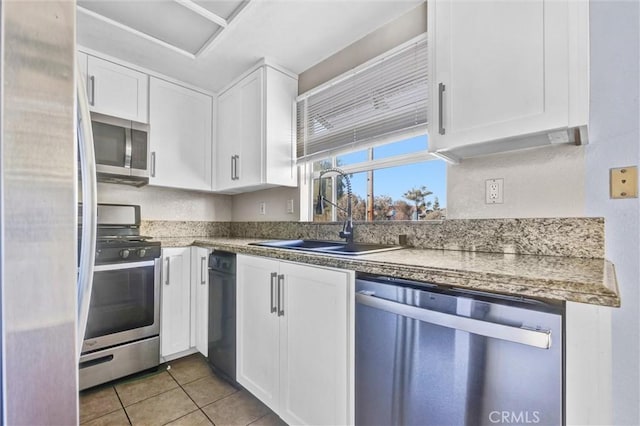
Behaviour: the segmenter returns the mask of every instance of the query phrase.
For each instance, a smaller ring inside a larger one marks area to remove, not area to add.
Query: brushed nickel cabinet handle
[[[284,308],[284,278],[285,278],[283,274],[279,275],[278,276],[278,316],[284,316],[285,311]]]
[[[444,84],[443,83],[439,83],[439,91],[438,95],[439,109],[439,115],[438,119],[439,133],[440,135],[444,135],[445,133],[443,111],[443,102],[445,89],[446,89]]]
[[[156,175],[156,152],[151,152],[151,177],[155,177]]]
[[[201,280],[200,284],[203,285],[207,284],[206,279],[206,257],[204,256],[202,257],[201,258]]]
[[[165,285],[169,285],[170,283],[170,259],[171,258],[167,257],[166,262],[166,272]]]
[[[240,156],[238,155],[233,155],[231,158],[231,180],[239,180],[239,162]]]
[[[277,311],[277,307],[276,307],[274,294],[275,292],[275,283],[277,276],[277,274],[278,273],[274,272],[270,274],[270,313],[274,313]]]
[[[94,77],[93,75],[89,77],[89,103],[91,106],[95,106],[95,75]]]

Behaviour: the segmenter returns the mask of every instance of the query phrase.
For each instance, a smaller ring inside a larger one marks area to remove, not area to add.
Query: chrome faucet
[[[347,192],[347,208],[345,209],[325,198],[322,192],[322,187],[321,182],[319,182],[319,188],[317,200],[315,207],[316,214],[321,215],[324,211],[324,204],[325,202],[333,206],[342,211],[346,212],[347,218],[343,225],[343,229],[339,233],[340,238],[344,238],[346,240],[347,246],[353,246],[354,241],[354,230],[352,212],[352,190],[349,176],[342,170],[338,168],[330,168],[320,172],[319,179],[320,181],[324,175],[330,173],[335,173],[340,175],[346,180]]]

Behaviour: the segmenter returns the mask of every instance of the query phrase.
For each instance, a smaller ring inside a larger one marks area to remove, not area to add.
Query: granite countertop
[[[313,253],[248,245],[252,242],[262,241],[266,239],[193,237],[179,238],[160,238],[163,247],[181,247],[195,245],[245,254],[263,256],[309,264],[353,270],[359,272],[391,276],[443,285],[518,296],[578,302],[614,307],[621,306],[613,264],[605,259],[475,252],[463,251],[407,248],[400,250],[361,255],[355,257]]]

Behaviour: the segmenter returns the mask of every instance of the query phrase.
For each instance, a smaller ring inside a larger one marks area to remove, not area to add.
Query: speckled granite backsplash
[[[420,222],[390,222],[356,223],[355,240],[359,242],[393,244],[398,244],[399,235],[406,235],[407,241],[406,245],[421,248],[503,253],[528,254],[593,258],[604,258],[604,218],[538,218],[532,219],[475,219]],[[142,234],[157,237],[179,237],[198,236],[278,239],[310,239],[337,240],[342,223],[256,222],[192,222],[142,221]]]
[[[226,237],[230,236],[230,222],[224,222],[188,221],[153,221],[141,220],[140,231],[142,235],[158,238],[167,237],[188,237],[207,236]]]

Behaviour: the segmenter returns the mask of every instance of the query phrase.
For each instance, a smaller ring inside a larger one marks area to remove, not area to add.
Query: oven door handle
[[[147,267],[155,265],[155,260],[139,262],[120,263],[100,265],[95,266],[94,271],[96,272],[111,271],[115,270],[132,269],[142,267]]]

